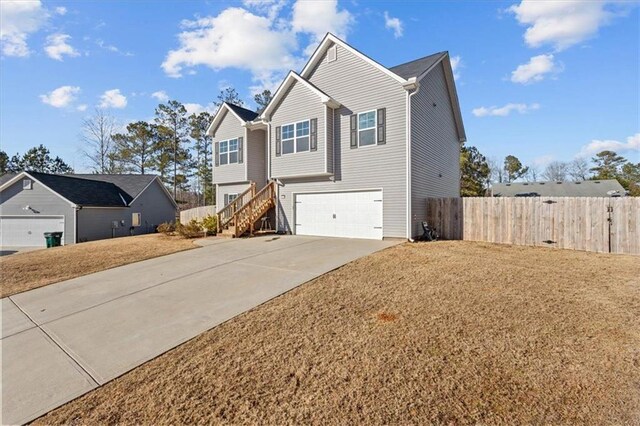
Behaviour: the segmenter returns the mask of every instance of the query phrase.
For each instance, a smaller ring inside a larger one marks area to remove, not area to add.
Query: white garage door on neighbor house
[[[307,235],[372,239],[383,239],[383,213],[382,190],[374,191],[346,192],[304,194],[295,194],[295,229],[297,235]]]
[[[44,236],[45,232],[64,232],[64,216],[37,217],[33,216],[0,216],[0,245],[4,246],[39,247],[47,246]],[[62,242],[64,245],[64,233]]]

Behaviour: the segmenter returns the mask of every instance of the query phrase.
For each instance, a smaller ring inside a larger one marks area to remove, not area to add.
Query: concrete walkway
[[[358,258],[393,245],[398,242],[289,236],[272,236],[259,238],[230,240],[203,240],[204,247],[141,262],[51,285],[2,299],[2,331],[0,343],[2,358],[2,424],[25,423],[113,379],[172,348],[229,319],[318,276]]]

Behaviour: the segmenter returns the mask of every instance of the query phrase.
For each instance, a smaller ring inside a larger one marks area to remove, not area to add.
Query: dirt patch
[[[265,424],[637,424],[640,420],[640,262],[638,257],[463,242],[403,244],[350,263],[210,331],[37,420],[41,424],[170,423]],[[381,322],[380,314],[397,320]]]
[[[4,297],[57,282],[131,263],[197,247],[192,241],[178,237],[171,237],[160,234],[150,234],[141,236],[125,237],[84,243],[35,251],[0,257],[0,286],[1,296]]]

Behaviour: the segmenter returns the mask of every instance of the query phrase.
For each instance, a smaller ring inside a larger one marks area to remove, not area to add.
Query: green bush
[[[201,223],[202,226],[206,231],[208,235],[215,235],[217,232],[217,216],[208,215],[208,216],[203,219]]]

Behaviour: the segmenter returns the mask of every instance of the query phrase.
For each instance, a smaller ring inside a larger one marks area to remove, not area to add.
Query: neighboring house
[[[24,172],[0,177],[0,246],[45,246],[44,232],[63,232],[63,244],[71,244],[79,242],[154,232],[158,224],[175,220],[178,207],[158,177],[153,175],[57,175],[33,172]]]
[[[207,131],[214,139],[214,180],[220,212],[222,225],[228,223],[241,226],[233,220],[234,212],[248,202],[253,193],[243,193],[254,181],[258,190],[271,181],[277,182],[276,208],[269,213],[275,220],[278,231],[296,234],[380,239],[385,238],[411,238],[421,233],[420,222],[426,219],[426,197],[459,197],[460,178],[459,165],[460,143],[466,139],[449,56],[445,51],[390,68],[382,66],[331,34],[327,34],[299,75],[291,70],[261,115],[228,103],[222,104]]]
[[[620,197],[626,195],[626,191],[616,179],[610,180],[592,180],[573,182],[558,182],[554,181],[544,182],[528,182],[498,183],[494,184],[491,190],[493,197],[533,197],[537,196],[550,197]]]

